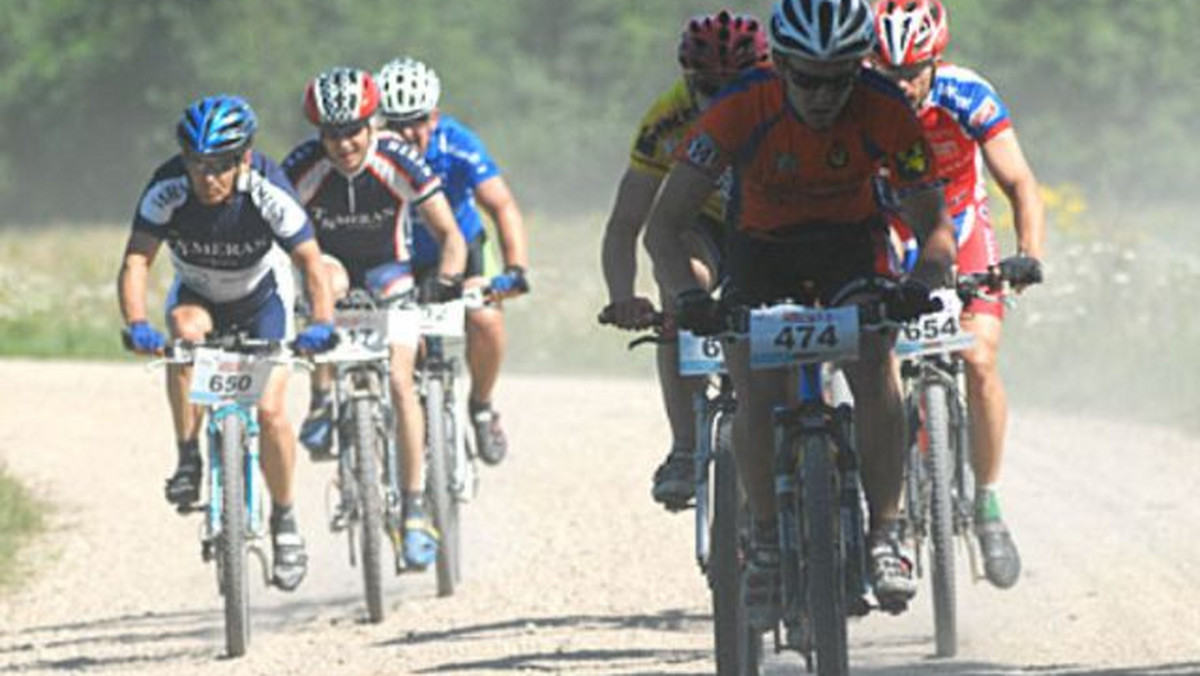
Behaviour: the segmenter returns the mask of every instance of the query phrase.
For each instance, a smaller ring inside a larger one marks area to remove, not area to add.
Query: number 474
[[[806,350],[815,345],[823,346],[831,348],[836,347],[838,343],[838,338],[835,325],[829,324],[818,330],[818,326],[806,325],[792,325],[784,326],[776,336],[773,342],[776,345],[789,351],[798,350]]]

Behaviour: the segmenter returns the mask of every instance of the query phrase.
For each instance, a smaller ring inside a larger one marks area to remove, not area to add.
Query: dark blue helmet
[[[217,95],[199,99],[188,106],[177,126],[178,141],[184,150],[201,155],[218,154],[242,149],[248,146],[257,127],[256,116],[249,104],[241,97],[233,95]]]

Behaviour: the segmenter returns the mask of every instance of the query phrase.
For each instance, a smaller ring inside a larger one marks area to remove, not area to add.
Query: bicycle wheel
[[[426,381],[427,473],[426,492],[440,536],[440,541],[436,564],[438,596],[452,596],[456,585],[457,529],[457,506],[450,491],[449,457],[453,450],[449,447],[445,419],[445,394],[442,380],[434,376]]]
[[[803,552],[807,601],[813,629],[818,676],[844,676],[849,673],[844,573],[845,562],[840,524],[841,518],[838,497],[839,475],[835,460],[835,446],[826,435],[805,435],[799,443],[802,460],[801,503],[805,527]]]
[[[378,402],[365,397],[355,400],[353,408],[353,419],[356,478],[358,488],[361,561],[365,593],[370,623],[380,623],[384,618],[382,559],[384,530],[380,486],[381,475],[378,468],[379,446],[382,441],[377,434],[377,428],[374,416]]]
[[[448,486],[454,486],[457,480],[456,473],[459,468],[457,464],[467,460],[460,452],[460,443],[466,443],[465,432],[459,424],[453,397],[453,384],[449,389],[445,407],[446,446],[448,457],[455,459],[447,468]],[[456,584],[462,580],[462,562],[460,540],[461,526],[460,521],[458,489],[450,490],[450,498],[452,505],[449,515],[452,522],[443,536],[448,543],[447,547],[456,553],[453,557],[453,576]]]
[[[953,477],[948,403],[946,386],[939,382],[929,382],[924,388],[926,433],[928,441],[929,507],[930,564],[934,608],[936,652],[939,657],[950,657],[956,654],[957,647],[954,545],[954,524],[951,488]]]
[[[249,641],[249,588],[247,572],[245,478],[254,468],[244,468],[245,439],[242,418],[235,413],[223,417],[220,430],[221,492],[221,532],[218,538],[218,564],[221,569],[222,593],[224,604],[226,645],[228,657],[239,657],[245,654]]]
[[[740,597],[741,554],[740,549],[739,515],[741,504],[731,443],[731,418],[720,414],[716,421],[713,457],[713,496],[710,529],[711,554],[708,575],[712,598],[717,670],[718,676],[739,676],[743,675],[742,658],[749,630],[746,624]]]

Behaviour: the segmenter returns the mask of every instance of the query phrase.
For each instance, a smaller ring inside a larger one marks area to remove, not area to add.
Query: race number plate
[[[852,360],[857,358],[859,338],[858,310],[854,307],[815,309],[797,305],[779,305],[766,309],[752,311],[750,317],[750,335],[751,367],[757,369],[783,368],[799,364]]]
[[[238,354],[210,348],[197,348],[194,354],[194,367],[189,397],[192,402],[203,405],[209,405],[232,402],[250,406],[256,403],[267,383],[274,365],[271,360],[258,356]]]
[[[723,349],[720,339],[714,336],[699,337],[689,331],[682,330],[678,332],[679,360],[679,367],[680,375],[687,376],[698,376],[724,373]]]
[[[335,325],[339,334],[339,342],[336,351],[343,354],[348,353],[367,355],[378,353],[386,354],[388,349],[388,339],[391,334],[390,319],[393,313],[389,310],[357,309],[338,310],[335,314]]]
[[[925,314],[904,325],[899,334],[895,347],[896,354],[901,357],[915,357],[929,354],[959,351],[971,347],[974,343],[974,335],[961,329],[960,320],[962,309],[962,303],[956,292],[951,289],[938,289],[931,295],[941,300],[943,309],[935,313]]]
[[[465,305],[462,299],[445,303],[427,304],[420,305],[420,334],[424,336],[439,336],[451,338],[455,338],[464,336],[465,314]]]

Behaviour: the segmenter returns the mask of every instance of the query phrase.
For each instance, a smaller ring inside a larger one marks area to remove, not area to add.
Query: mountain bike
[[[423,344],[416,365],[415,378],[425,414],[426,434],[426,497],[441,538],[436,563],[438,596],[451,596],[461,579],[461,542],[460,505],[473,499],[478,487],[477,463],[464,409],[465,399],[459,390],[462,361],[453,348],[462,344],[465,334],[465,314],[468,309],[482,306],[486,301],[487,289],[467,289],[461,299],[444,303],[420,305],[420,332]]]
[[[401,542],[402,514],[389,379],[390,335],[405,330],[400,324],[416,321],[415,311],[402,299],[382,301],[363,289],[352,289],[347,297],[337,303],[334,320],[339,340],[334,350],[312,356],[315,365],[328,364],[334,368],[334,427],[336,431],[337,499],[331,510],[330,526],[333,532],[346,532],[351,566],[361,565],[369,620],[376,624],[384,620],[383,581],[385,538],[390,541],[395,571],[403,568]]]
[[[774,627],[776,651],[794,650],[804,658],[808,670],[823,676],[843,676],[848,673],[847,617],[865,615],[874,607],[894,613],[901,608],[871,605],[867,558],[867,527],[859,456],[854,444],[852,405],[828,403],[827,365],[857,359],[860,333],[895,326],[886,316],[883,302],[817,308],[785,301],[760,308],[735,308],[733,325],[748,335],[751,369],[786,369],[795,374],[795,403],[777,408],[774,414],[774,477],[781,560],[782,633]]]
[[[712,597],[716,662],[718,676],[739,676],[749,673],[747,665],[758,665],[762,638],[747,625],[740,598],[740,581],[749,535],[748,511],[743,508],[744,497],[740,489],[732,447],[732,418],[736,405],[732,382],[725,370],[721,338],[714,336],[697,336],[688,331],[663,332],[663,315],[654,318],[650,333],[628,343],[630,349],[643,344],[678,342],[680,376],[706,379],[705,386],[694,394],[695,431],[694,466],[694,524],[696,561],[709,586]],[[598,319],[601,324],[613,324],[612,314],[602,312]]]
[[[231,658],[244,655],[250,640],[248,557],[254,554],[262,566],[264,583],[270,585],[269,547],[261,546],[268,532],[263,508],[264,484],[259,472],[259,429],[255,406],[276,365],[292,363],[278,341],[254,340],[238,334],[213,338],[197,344],[179,340],[167,349],[165,357],[151,362],[151,366],[177,365],[193,367],[189,400],[208,409],[204,447],[208,458],[205,486],[206,503],[180,508],[180,512],[203,511],[205,518],[201,532],[201,555],[204,562],[215,562],[218,590],[224,602],[226,652]]]
[[[941,289],[934,294],[942,300],[943,310],[924,315],[902,327],[895,350],[902,359],[901,372],[910,427],[914,432],[906,459],[905,488],[905,530],[918,555],[918,574],[930,576],[934,611],[936,655],[949,658],[957,653],[957,601],[954,544],[958,538],[968,555],[973,580],[984,577],[973,537],[975,492],[963,352],[974,344],[974,337],[959,326],[963,304],[973,298],[993,299],[995,294],[1002,294],[1007,284],[1018,281],[1002,264],[986,272],[958,276],[957,289]]]

